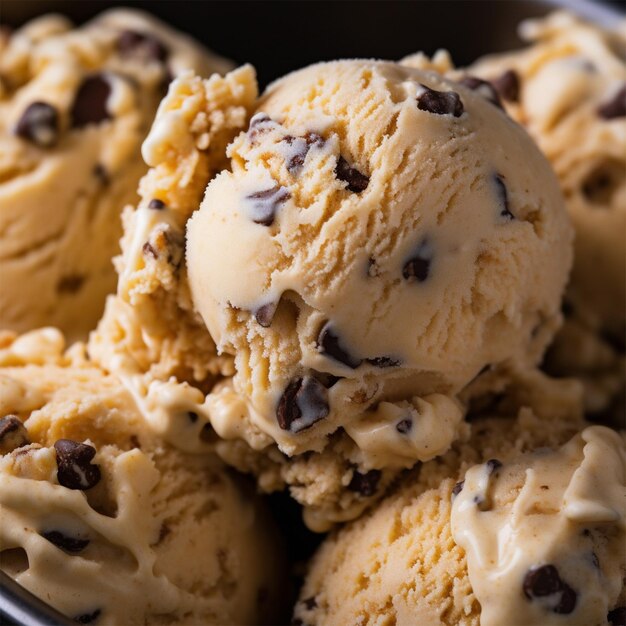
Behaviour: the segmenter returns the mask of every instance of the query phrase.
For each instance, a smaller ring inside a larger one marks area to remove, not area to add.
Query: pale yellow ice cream
[[[259,101],[249,127],[228,147],[232,171],[223,172],[210,182],[200,210],[192,216],[187,228],[187,263],[193,300],[220,350],[235,356],[234,390],[247,400],[249,420],[290,455],[324,448],[331,434],[342,428],[375,467],[411,464],[443,453],[458,434],[463,411],[455,397],[476,375],[511,364],[530,369],[539,361],[558,324],[560,300],[571,262],[571,230],[555,179],[547,163],[525,132],[504,113],[472,90],[446,80],[437,74],[377,61],[342,61],[312,66],[273,83]]]
[[[85,359],[84,350],[78,343],[69,353],[63,353],[64,341],[58,330],[46,329],[15,338],[5,334],[0,341],[0,568],[15,578],[19,583],[69,617],[82,622],[89,620],[102,624],[263,624],[275,621],[283,593],[282,554],[272,523],[251,490],[234,477],[213,454],[187,455],[165,444],[150,431],[133,399],[116,377],[109,375]]]
[[[612,31],[584,22],[570,14],[558,12],[542,20],[523,23],[520,34],[533,45],[520,51],[481,59],[467,71],[492,81],[501,93],[503,104],[512,116],[526,127],[554,167],[576,230],[574,266],[566,297],[567,322],[548,355],[547,366],[552,373],[583,378],[586,384],[586,402],[589,413],[604,414],[613,410],[622,425],[624,417],[624,353],[626,319],[626,22],[617,23]]]
[[[111,259],[118,251],[122,228],[119,214],[126,203],[136,203],[138,181],[147,169],[140,156],[140,147],[171,78],[188,68],[204,75],[228,69],[230,64],[145,13],[127,10],[111,10],[77,29],[61,16],[46,16],[35,20],[11,34],[0,33],[0,328],[22,331],[48,324],[59,326],[72,338],[85,337],[101,315],[106,294],[114,291],[116,278]]]
[[[453,445],[451,452],[412,471],[377,509],[329,537],[314,558],[295,611],[297,625],[372,624],[471,626],[572,624],[589,626],[621,623],[613,620],[626,602],[624,583],[626,575],[626,449],[623,438],[613,430],[576,421],[539,419],[525,408],[517,418],[481,419],[475,423],[472,438],[466,443]]]

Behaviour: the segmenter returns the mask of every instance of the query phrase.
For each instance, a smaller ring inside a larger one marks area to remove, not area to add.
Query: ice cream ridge
[[[206,82],[187,74],[173,83],[142,150],[151,170],[141,183],[139,208],[126,216],[118,289],[89,345],[92,357],[119,374],[150,414],[153,426],[178,446],[189,449],[215,448],[227,462],[256,475],[262,490],[288,487],[304,506],[306,523],[319,529],[360,514],[403,469],[443,453],[468,430],[463,417],[474,390],[503,389],[513,380],[531,375],[560,322],[560,301],[571,263],[572,231],[556,180],[548,164],[522,128],[485,96],[435,73],[386,62],[355,60],[313,65],[277,81],[257,100],[253,72],[246,68]],[[194,424],[180,417],[188,410],[200,417]]]
[[[5,28],[0,35],[0,257],[3,287],[0,291],[0,327],[22,332],[43,325],[57,325],[72,339],[85,338],[101,315],[106,294],[115,291],[116,278],[111,259],[118,253],[122,228],[120,215],[124,205],[137,202],[136,185],[147,169],[139,151],[170,80],[187,68],[206,76],[229,69],[230,63],[211,53],[186,36],[142,12],[117,8],[102,14],[78,28],[57,14],[40,17],[11,33]]]
[[[76,622],[102,625],[187,624],[263,624],[277,621],[284,592],[281,545],[271,519],[251,488],[233,475],[214,454],[187,455],[155,437],[130,394],[124,390],[117,378],[87,361],[83,345],[76,344],[65,353],[63,337],[54,329],[49,328],[19,336],[4,333],[0,338],[0,568],[23,586]]]
[[[516,625],[622,625],[626,616],[626,552],[626,448],[623,436],[608,428],[573,420],[541,420],[524,408],[517,417],[480,418],[469,441],[453,444],[451,452],[412,471],[375,510],[330,536],[314,558],[295,610],[294,624],[315,625],[380,623],[477,626]]]

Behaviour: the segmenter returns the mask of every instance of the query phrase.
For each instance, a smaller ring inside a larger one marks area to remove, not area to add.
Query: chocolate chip
[[[20,419],[14,415],[6,415],[0,419],[0,454],[6,454],[11,452],[16,449],[29,444],[30,442],[26,428]]]
[[[101,475],[99,466],[91,463],[96,453],[95,448],[89,445],[66,439],[61,439],[54,443],[58,467],[57,476],[59,484],[70,489],[83,490],[92,488],[100,481]]]
[[[254,314],[255,318],[259,325],[265,328],[270,327],[274,316],[278,306],[278,303],[272,302],[267,304],[263,305],[256,310]]]
[[[89,543],[89,539],[81,539],[67,536],[59,531],[54,530],[52,531],[42,532],[40,535],[56,546],[68,552],[77,553],[85,549]]]
[[[608,622],[613,626],[626,626],[626,607],[622,606],[623,607],[617,607],[608,613],[607,618]]]
[[[464,110],[463,104],[458,94],[453,91],[442,92],[431,89],[421,84],[422,91],[416,97],[418,109],[431,113],[439,115],[444,115],[451,114],[455,117],[459,117],[463,114]]]
[[[98,124],[103,121],[112,118],[107,109],[107,102],[111,92],[111,86],[106,77],[102,74],[95,74],[85,78],[77,91],[70,113],[71,124],[73,128],[82,128],[90,124]]]
[[[142,247],[142,251],[145,257],[146,256],[151,256],[155,259],[157,259],[159,255],[158,254],[157,250],[154,248],[150,242],[146,242]]]
[[[379,357],[369,358],[365,360],[371,365],[380,368],[396,367],[400,365],[401,361],[397,359],[387,356],[381,356]]]
[[[78,623],[85,624],[93,623],[99,617],[101,613],[101,609],[96,609],[93,613],[83,614],[73,618],[73,622],[74,621]]]
[[[83,285],[85,280],[85,276],[76,274],[71,274],[60,278],[56,286],[57,293],[68,293],[72,294],[76,293],[80,290]]]
[[[337,334],[332,328],[331,322],[327,321],[322,328],[318,336],[317,343],[318,349],[321,353],[354,369],[361,364],[362,360],[351,355],[342,344]]]
[[[503,466],[502,465],[502,464],[499,460],[495,459],[490,459],[485,464],[489,475],[490,475],[494,473]]]
[[[307,610],[312,610],[316,608],[317,604],[316,598],[317,597],[314,596],[307,598],[302,601],[304,605]]]
[[[151,34],[143,33],[131,30],[125,30],[120,35],[117,42],[118,51],[124,56],[139,56],[146,59],[160,61],[162,62],[166,60],[168,55],[168,49],[158,38]]]
[[[412,282],[414,281],[423,282],[428,278],[432,259],[432,251],[431,246],[427,239],[424,239],[419,245],[413,255],[405,262],[402,273],[405,279]]]
[[[489,82],[474,76],[467,75],[459,81],[460,84],[478,93],[490,102],[501,109],[503,108],[497,91],[493,85]]]
[[[347,182],[347,189],[354,193],[359,193],[363,191],[367,188],[369,181],[369,177],[363,174],[355,168],[350,166],[344,157],[339,156],[335,170],[335,174],[338,179]]]
[[[453,487],[452,492],[452,496],[455,497],[461,492],[464,486],[464,480],[457,482]]]
[[[18,121],[15,128],[16,135],[42,148],[47,148],[56,144],[59,138],[60,123],[57,109],[48,103],[38,101],[31,104],[27,107]]]
[[[290,192],[284,187],[276,185],[274,187],[251,194],[246,196],[246,200],[250,201],[250,206],[249,213],[252,221],[258,224],[266,226],[271,226],[274,222],[276,212],[280,204],[290,198]]]
[[[152,198],[148,204],[148,208],[154,210],[161,210],[165,208],[166,206],[165,202],[159,199],[155,198]]]
[[[577,595],[575,591],[561,579],[558,571],[556,567],[552,565],[546,565],[536,568],[530,569],[525,576],[523,583],[523,590],[524,594],[530,601],[537,597],[554,596],[554,602],[551,603],[550,610],[555,613],[560,614],[569,614],[574,610],[577,599]]]
[[[494,174],[494,182],[496,187],[496,191],[500,205],[500,211],[499,215],[509,220],[515,219],[515,217],[510,210],[509,205],[508,193],[503,176],[499,174]]]
[[[597,112],[602,119],[609,120],[626,116],[626,85],[625,83],[612,98],[598,107]]]
[[[515,102],[519,101],[520,85],[520,81],[518,73],[511,69],[506,71],[498,77],[491,80],[492,84],[503,99],[508,101]]]
[[[286,166],[289,172],[293,174],[297,173],[303,165],[310,148],[314,145],[322,146],[326,141],[319,134],[312,132],[308,132],[302,137],[296,137],[288,135],[282,140],[292,146],[296,142],[296,151],[291,156]]]
[[[356,492],[366,497],[372,496],[376,491],[377,486],[381,477],[381,471],[375,469],[369,471],[364,474],[354,470],[351,480],[347,487],[351,491]]]
[[[396,429],[400,434],[406,434],[410,432],[413,426],[413,422],[411,418],[407,418],[399,421],[396,425]]]
[[[310,427],[315,423],[328,415],[329,409],[326,389],[322,383],[312,376],[306,376],[295,380],[290,383],[281,397],[277,406],[276,413],[278,423],[281,429],[297,433]]]

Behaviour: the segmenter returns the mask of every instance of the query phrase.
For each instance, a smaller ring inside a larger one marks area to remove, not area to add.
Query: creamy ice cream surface
[[[524,409],[517,418],[479,419],[469,442],[455,445],[448,454],[413,471],[380,507],[330,537],[313,560],[295,612],[297,624],[373,623],[471,625],[619,624],[625,609],[626,453],[623,437],[608,428],[571,421],[542,421]]]
[[[30,591],[79,623],[116,624],[248,624],[273,622],[281,604],[278,592],[282,593],[281,548],[266,512],[251,490],[230,473],[214,455],[186,455],[165,444],[151,432],[130,394],[125,391],[118,380],[86,360],[80,343],[63,354],[63,338],[56,330],[48,329],[17,337],[4,334],[0,341],[0,567]]]
[[[63,329],[71,338],[85,337],[101,315],[106,294],[114,291],[116,278],[112,263],[122,231],[120,215],[125,204],[136,203],[138,181],[147,169],[140,156],[140,147],[171,78],[189,68],[203,75],[229,69],[230,63],[214,55],[189,38],[142,12],[118,9],[107,12],[76,29],[64,18],[52,15],[39,18],[10,34],[0,34],[0,258],[3,285],[0,291],[0,327],[23,331],[50,323]]]
[[[409,464],[443,453],[457,435],[463,411],[454,396],[479,374],[512,362],[527,368],[538,362],[558,323],[560,298],[571,262],[571,231],[555,179],[546,162],[524,131],[482,95],[433,73],[377,61],[343,61],[310,66],[272,84],[257,104],[249,128],[228,147],[232,171],[223,172],[210,182],[202,205],[187,226],[187,261],[192,297],[220,351],[235,355],[234,389],[248,401],[250,420],[290,455],[324,448],[330,434],[342,427],[375,466]]]

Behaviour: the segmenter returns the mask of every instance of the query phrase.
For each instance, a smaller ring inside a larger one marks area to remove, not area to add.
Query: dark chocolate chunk
[[[256,310],[254,314],[255,318],[259,325],[265,328],[270,327],[279,303],[271,302],[260,307]]]
[[[425,239],[420,243],[415,252],[405,263],[403,267],[403,276],[406,280],[413,281],[424,282],[429,276],[432,257],[432,251],[429,242]]]
[[[502,467],[502,463],[499,460],[495,459],[491,459],[486,462],[486,467],[489,474],[490,475],[492,474]]]
[[[53,530],[52,531],[42,532],[40,535],[56,546],[68,552],[77,553],[85,549],[89,543],[89,539],[83,539],[72,537],[65,535],[59,531]]]
[[[75,622],[83,624],[87,624],[95,622],[101,613],[101,609],[97,609],[91,613],[83,614],[73,618]]]
[[[396,367],[400,365],[400,360],[387,356],[376,357],[367,359],[365,360],[371,365],[380,368]]]
[[[165,202],[159,199],[155,198],[152,198],[148,204],[148,208],[154,210],[161,210],[165,208],[166,206]]]
[[[17,416],[11,414],[0,418],[0,454],[5,454],[11,452],[16,449],[29,444],[30,442],[26,428],[22,422]]]
[[[569,585],[562,580],[556,567],[552,565],[546,565],[536,568],[530,569],[525,576],[523,583],[523,590],[524,594],[530,601],[537,597],[554,596],[550,610],[555,613],[560,614],[569,614],[574,610],[577,600],[577,594]]]
[[[515,217],[510,210],[509,205],[508,193],[503,176],[499,174],[494,174],[494,182],[496,187],[496,191],[500,205],[500,211],[499,215],[509,220],[515,219]]]
[[[266,226],[271,226],[274,222],[276,212],[280,204],[286,201],[290,196],[289,191],[284,187],[276,185],[274,187],[248,195],[246,198],[251,204],[249,212],[251,218],[255,223]]]
[[[347,487],[351,491],[356,492],[366,497],[372,496],[376,491],[381,475],[381,471],[376,469],[368,471],[364,474],[354,470],[351,480]]]
[[[159,255],[158,254],[157,250],[154,248],[150,242],[145,242],[142,248],[143,255],[146,256],[151,256],[155,259],[157,259]]]
[[[520,80],[516,71],[511,69],[506,71],[498,77],[491,80],[492,84],[503,99],[512,102],[516,102],[519,100],[520,86]]]
[[[461,79],[459,83],[478,93],[494,105],[502,109],[502,104],[498,93],[494,86],[490,82],[477,77],[468,75]]]
[[[158,38],[151,34],[138,32],[131,30],[125,30],[120,35],[117,42],[117,47],[120,53],[124,56],[139,56],[148,60],[165,61],[168,55],[168,49]]]
[[[369,177],[363,174],[355,168],[350,166],[344,157],[339,156],[335,170],[335,174],[338,179],[347,182],[347,189],[354,193],[359,193],[363,191],[367,188],[369,181]]]
[[[337,333],[333,331],[331,322],[327,321],[322,328],[318,336],[317,342],[318,350],[322,353],[331,358],[354,369],[360,365],[362,360],[351,355],[342,344]]]
[[[416,97],[418,109],[431,113],[439,115],[445,115],[450,114],[455,117],[459,117],[463,114],[464,110],[463,104],[459,95],[453,91],[442,92],[431,89],[422,84],[423,91]]]
[[[16,125],[15,130],[16,135],[42,148],[47,148],[56,144],[59,138],[60,124],[58,112],[55,107],[45,102],[38,101],[30,104],[25,110]]]
[[[612,98],[598,107],[597,112],[602,119],[609,120],[626,116],[626,85],[625,83]]]
[[[402,434],[406,434],[410,432],[413,426],[413,422],[411,418],[407,418],[399,421],[396,425],[396,430]]]
[[[71,124],[73,128],[82,128],[90,124],[97,124],[111,118],[107,108],[107,102],[111,92],[111,86],[105,75],[101,74],[95,74],[85,78],[77,91],[70,113]]]
[[[278,423],[281,428],[296,433],[311,427],[314,423],[326,417],[329,412],[329,408],[326,389],[320,381],[310,375],[294,380],[289,384],[281,397],[277,406],[276,413]]]
[[[66,439],[60,439],[54,443],[56,454],[58,471],[57,476],[59,484],[70,489],[83,490],[92,488],[100,481],[101,475],[99,466],[91,463],[96,453],[95,448],[89,445]]]
[[[626,626],[626,606],[617,607],[612,610],[608,612],[607,618],[608,622],[613,626]]]
[[[298,143],[298,149],[291,157],[288,162],[286,167],[290,173],[297,173],[303,165],[311,146],[316,145],[322,146],[325,141],[321,136],[313,132],[308,132],[302,137],[294,137],[288,134],[283,140],[292,146],[296,140],[300,140]]]
[[[77,274],[70,274],[72,275],[67,275],[60,278],[56,286],[57,293],[77,293],[81,288],[85,280],[85,276]]]
[[[457,482],[454,486],[452,490],[452,496],[455,497],[461,492],[464,486],[464,480]]]

